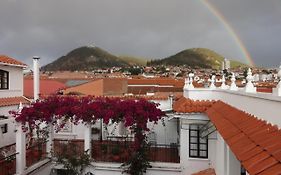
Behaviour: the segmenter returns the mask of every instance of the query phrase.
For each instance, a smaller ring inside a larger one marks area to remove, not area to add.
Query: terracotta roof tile
[[[216,175],[215,170],[211,168],[205,170],[192,174],[193,175]]]
[[[22,104],[26,104],[30,103],[30,101],[23,97],[9,97],[5,98],[0,98],[0,107],[7,106],[19,105],[20,102],[24,103]]]
[[[45,96],[54,94],[61,89],[65,88],[66,86],[62,83],[58,81],[54,80],[52,80],[40,79],[40,96]],[[24,96],[25,96],[29,98],[33,98],[33,79],[24,79]]]
[[[267,122],[259,119],[252,115],[248,114],[233,107],[220,101],[218,101],[211,105],[205,112],[216,127],[218,131],[222,136],[232,151],[236,156],[246,170],[252,175],[260,174],[263,175],[281,174],[281,132],[278,127],[267,123]]]
[[[196,113],[205,112],[208,108],[212,106],[213,103],[215,103],[215,101],[198,101],[187,99],[184,97],[180,97],[173,105],[173,110],[179,113]]]
[[[276,165],[269,167],[271,168],[268,168],[262,172],[257,175],[280,175],[281,173],[281,164],[280,163],[278,164],[274,164]]]
[[[19,61],[5,55],[0,55],[0,63],[8,64],[13,65],[24,67],[27,67],[27,65]]]

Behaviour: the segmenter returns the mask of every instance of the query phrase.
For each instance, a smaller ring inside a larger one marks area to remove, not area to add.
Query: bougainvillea
[[[64,96],[63,97],[57,96],[52,96],[35,102],[29,106],[25,107],[19,112],[12,111],[11,114],[15,117],[16,121],[23,124],[25,130],[28,128],[33,129],[38,127],[41,123],[52,124],[58,126],[58,129],[63,128],[66,121],[70,121],[76,125],[80,123],[93,124],[99,119],[103,119],[104,124],[108,124],[110,120],[113,122],[118,122],[123,121],[126,127],[135,133],[135,151],[137,154],[142,152],[145,146],[146,132],[150,130],[147,125],[148,122],[153,122],[157,123],[158,121],[164,114],[161,110],[157,108],[158,104],[153,103],[143,99],[131,99],[109,98],[95,98],[90,96],[86,97]],[[137,174],[130,171],[130,169],[135,169],[138,165],[132,164],[133,160],[129,163],[129,174]],[[143,164],[148,162],[136,161]],[[143,175],[143,170],[138,173]],[[144,166],[146,170],[148,166]]]

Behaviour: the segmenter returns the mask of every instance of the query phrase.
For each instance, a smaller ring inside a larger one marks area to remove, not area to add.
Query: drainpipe
[[[38,74],[40,74],[39,69],[39,61],[40,57],[36,56],[34,56],[33,59],[33,79],[34,79],[33,81],[34,85],[33,83],[34,89],[34,101],[38,100],[39,98],[40,91],[39,82],[40,75]]]

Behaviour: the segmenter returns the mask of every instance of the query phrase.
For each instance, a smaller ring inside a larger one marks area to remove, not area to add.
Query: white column
[[[219,175],[226,175],[227,171],[227,146],[224,140],[220,134],[218,133],[217,134],[216,152],[216,168],[215,166],[216,174]]]
[[[189,129],[188,131],[189,126],[187,124],[183,124],[183,121],[181,121],[180,128],[181,128],[180,131],[180,162],[181,166],[185,172],[185,169],[188,169],[190,165],[188,163],[189,153],[188,149],[189,151]]]
[[[91,143],[92,138],[91,135],[92,135],[91,132],[91,125],[86,124],[85,126],[84,137],[84,151],[88,151],[88,153],[91,157],[91,150],[92,152],[91,147],[92,146]]]
[[[52,124],[48,124],[49,126],[49,135],[48,140],[46,144],[46,150],[48,157],[52,157],[51,152],[52,154],[53,148],[53,141],[54,137],[53,126]]]
[[[34,81],[33,79],[34,85],[33,83],[34,89],[34,99],[35,101],[39,99],[40,90],[39,83],[40,76],[39,73],[40,75],[39,68],[39,61],[40,57],[36,56],[34,56],[33,59],[33,77]]]
[[[240,161],[238,161],[233,153],[227,145],[227,171],[226,175],[234,175],[241,174],[241,165]]]
[[[23,175],[25,174],[26,162],[26,136],[25,131],[24,133],[22,129],[22,125],[21,123],[17,123],[16,126],[16,151],[18,154],[16,156],[16,175]]]

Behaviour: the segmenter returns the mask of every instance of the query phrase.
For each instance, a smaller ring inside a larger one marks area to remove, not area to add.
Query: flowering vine
[[[52,124],[58,126],[58,129],[64,127],[65,122],[57,122],[60,121],[70,121],[76,125],[80,123],[89,124],[94,124],[99,119],[103,119],[104,124],[108,124],[110,120],[113,122],[118,122],[123,121],[126,127],[130,129],[135,135],[135,140],[134,147],[136,154],[135,159],[139,159],[139,157],[143,155],[142,159],[147,160],[143,151],[145,148],[146,132],[150,130],[147,125],[148,122],[152,122],[156,123],[165,115],[161,110],[157,108],[158,104],[153,103],[143,99],[137,99],[103,98],[95,98],[91,96],[86,97],[66,96],[51,96],[35,102],[29,106],[25,107],[19,112],[14,111],[10,112],[14,117],[16,121],[23,124],[25,130],[35,128],[42,123]],[[147,162],[134,160],[134,155],[128,164],[129,166],[127,172],[134,175],[143,174],[148,166]],[[143,167],[138,171],[131,171],[132,169],[136,170],[139,167]]]

